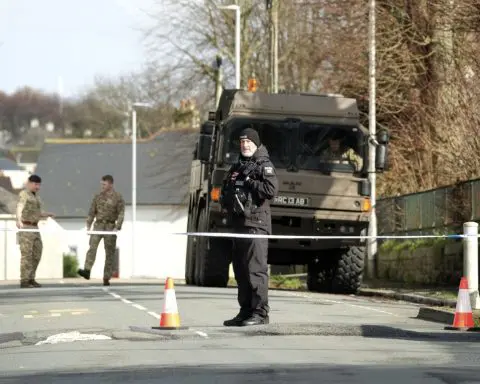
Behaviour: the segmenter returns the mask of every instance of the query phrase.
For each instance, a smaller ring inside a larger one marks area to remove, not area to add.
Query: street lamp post
[[[369,178],[371,186],[371,214],[368,233],[369,237],[367,242],[368,246],[368,250],[367,254],[368,260],[367,269],[369,277],[372,278],[375,276],[375,260],[377,256],[377,227],[376,204],[376,171],[375,167],[376,157],[376,148],[373,142],[376,134],[376,71],[375,60],[376,53],[375,28],[375,0],[369,0],[369,133],[370,137],[369,144]]]
[[[241,10],[239,5],[228,5],[224,6],[216,6],[220,9],[235,10],[235,83],[236,81],[235,88],[240,90],[240,83],[241,79],[240,70],[240,47],[241,43],[240,28],[240,12]]]
[[[134,262],[136,246],[135,237],[136,239],[136,217],[137,195],[137,120],[136,111],[135,107],[151,108],[153,106],[148,103],[138,102],[130,104],[130,108],[132,115],[132,192],[132,236],[131,240],[132,252],[132,270],[131,275],[134,276],[134,268],[135,262]]]

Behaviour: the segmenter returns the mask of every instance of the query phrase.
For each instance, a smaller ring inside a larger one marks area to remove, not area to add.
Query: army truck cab
[[[338,95],[253,93],[241,90],[223,90],[217,112],[210,113],[209,119],[201,128],[191,171],[188,232],[232,232],[222,211],[219,200],[224,175],[239,156],[239,132],[247,126],[252,126],[258,131],[261,141],[266,147],[275,166],[279,184],[279,194],[271,201],[273,234],[288,236],[312,236],[305,239],[287,238],[269,239],[269,265],[308,265],[308,288],[313,291],[344,293],[355,293],[362,282],[366,254],[365,239],[343,238],[339,236],[366,236],[371,208],[368,174],[369,159],[368,154],[369,133],[359,122],[359,113],[356,100]],[[186,282],[193,285],[222,287],[227,285],[232,246],[231,239],[225,237],[189,236],[186,257]],[[383,131],[376,136],[376,170],[384,170],[388,137]],[[314,236],[332,236],[328,239],[318,239]]]

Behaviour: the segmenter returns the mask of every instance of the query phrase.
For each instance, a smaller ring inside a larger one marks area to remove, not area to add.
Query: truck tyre
[[[361,286],[365,262],[366,247],[352,246],[342,251],[338,258],[334,270],[332,282],[332,292],[342,294],[355,294]]]
[[[212,237],[206,237],[202,236],[197,238],[195,265],[195,284],[200,286],[215,287],[227,287],[229,276],[229,266],[231,259],[231,242],[229,239]],[[199,216],[198,229],[199,232],[208,232],[207,213],[205,209],[202,209]]]
[[[196,283],[195,278],[195,266],[196,244],[196,240],[191,236],[187,236],[186,258],[185,263],[185,281],[187,285],[192,285]],[[190,232],[195,231],[195,222],[194,218],[190,213],[188,220],[187,231]]]

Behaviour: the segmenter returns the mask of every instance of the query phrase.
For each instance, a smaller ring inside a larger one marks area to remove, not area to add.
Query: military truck
[[[309,290],[318,292],[355,293],[361,284],[366,256],[366,239],[344,239],[339,236],[366,236],[368,229],[370,210],[370,184],[368,178],[368,154],[369,132],[359,123],[359,110],[355,99],[334,95],[295,93],[271,94],[241,90],[223,90],[217,110],[209,113],[209,118],[201,127],[191,170],[188,228],[188,232],[233,232],[222,212],[219,200],[223,178],[230,166],[239,156],[238,134],[248,123],[258,131],[262,142],[268,150],[279,180],[279,192],[271,203],[273,235],[313,236],[306,239],[269,239],[269,265],[308,265],[307,284]],[[231,237],[188,236],[186,256],[186,283],[191,285],[225,287],[228,281],[232,246]],[[344,147],[355,153],[361,167],[343,159],[330,159],[321,155],[329,148],[329,138],[340,138]],[[379,173],[384,169],[388,139],[386,132],[380,131],[376,137],[376,168]],[[316,239],[315,236],[333,236],[328,239]]]

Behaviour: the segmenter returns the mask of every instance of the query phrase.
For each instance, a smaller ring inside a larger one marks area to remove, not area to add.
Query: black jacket
[[[246,159],[241,156],[238,162],[233,165],[227,173],[223,183],[221,200],[222,208],[226,209],[231,223],[234,228],[244,227],[261,228],[271,234],[272,230],[271,225],[271,215],[270,202],[276,195],[278,191],[278,181],[274,167],[270,160],[267,148],[261,145],[250,159]],[[236,194],[244,207],[243,213],[239,212],[238,207],[235,209]]]

